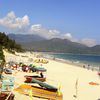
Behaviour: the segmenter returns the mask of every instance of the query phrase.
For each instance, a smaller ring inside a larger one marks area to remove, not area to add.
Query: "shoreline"
[[[60,62],[60,63],[65,63],[65,64],[73,65],[73,66],[81,67],[81,68],[84,68],[89,70],[92,70],[92,71],[100,71],[100,68],[95,66],[92,66],[90,64],[84,64],[85,63],[75,62],[76,61],[64,60],[64,59],[56,58],[56,57],[49,57],[50,56],[46,57],[46,56],[43,56],[45,58],[49,60],[53,60],[57,62]],[[88,66],[89,65],[89,66]],[[90,66],[90,67],[89,67]]]

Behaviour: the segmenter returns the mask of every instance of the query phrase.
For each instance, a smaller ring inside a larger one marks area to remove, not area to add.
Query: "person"
[[[83,65],[83,68],[85,68],[85,65]]]
[[[29,71],[29,67],[27,65],[25,71],[26,72],[28,72]]]
[[[88,63],[88,71],[90,69],[90,65]]]
[[[4,69],[4,63],[3,61],[0,65],[0,80],[2,78],[2,74],[4,70],[3,67]]]
[[[0,66],[0,80],[2,78],[3,68],[4,67]]]
[[[41,71],[40,75],[43,79],[43,73]]]

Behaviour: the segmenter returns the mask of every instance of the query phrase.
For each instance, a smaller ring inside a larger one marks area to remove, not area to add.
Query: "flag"
[[[32,88],[30,91],[29,89],[29,94],[30,100],[33,100],[32,92]]]
[[[78,79],[77,79],[75,84],[76,96],[77,98],[78,90]]]
[[[58,95],[61,95],[61,84],[59,84],[58,87],[58,92],[57,90]]]
[[[75,85],[76,90],[78,85],[78,80],[77,78]]]

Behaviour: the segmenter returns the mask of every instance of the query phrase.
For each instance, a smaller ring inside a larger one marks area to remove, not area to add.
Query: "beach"
[[[97,71],[94,71],[90,70],[80,67],[79,67],[75,65],[64,63],[57,61],[48,59],[49,63],[41,65],[47,69],[46,77],[47,77],[46,83],[50,84],[57,87],[60,87],[60,91],[62,92],[63,96],[63,100],[98,100],[100,97],[100,80],[98,74],[97,76]],[[11,54],[5,51],[4,52],[4,53],[6,61],[15,60],[19,62],[20,61],[24,61],[24,63],[31,63],[28,60],[30,54],[30,58],[34,58],[33,54],[25,53],[26,54],[21,53],[16,55]],[[15,84],[14,88],[16,88],[22,84],[24,84],[24,79],[25,81],[24,75],[33,75],[33,73],[19,72],[13,72],[13,74],[15,78]],[[25,100],[29,100],[29,96],[27,96],[23,94],[17,92],[13,90],[15,95],[15,100],[20,100],[24,99]],[[33,97],[33,100],[45,100],[39,98]],[[98,85],[94,85],[88,84],[91,82],[98,83]],[[26,56],[27,57],[17,56],[21,54]]]

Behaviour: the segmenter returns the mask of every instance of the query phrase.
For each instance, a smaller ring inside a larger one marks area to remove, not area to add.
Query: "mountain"
[[[41,37],[37,38],[33,35],[20,35],[18,36],[18,35],[14,37],[13,35],[13,39],[15,39],[15,41],[19,43],[19,40],[21,45],[24,49],[28,50],[32,50],[42,52],[54,52],[65,53],[69,53],[84,54],[100,54],[100,45],[97,45],[93,47],[88,47],[85,45],[75,42],[69,41],[71,40],[65,39],[55,38],[47,40],[47,39]]]
[[[46,40],[46,39],[37,35],[29,34],[30,35],[22,34],[15,34],[12,33],[8,34],[8,36],[9,38],[14,40],[19,43],[27,43],[37,41]]]
[[[90,51],[91,49],[93,53],[96,54],[100,54],[100,45],[96,45],[96,46],[90,48]]]
[[[82,45],[78,43],[72,42],[66,39],[52,38],[54,39],[40,41],[34,42],[29,43],[31,44],[22,44],[23,47],[27,49],[27,48],[29,49],[32,48],[30,49],[34,48],[32,49],[36,51],[51,52],[55,52],[66,53],[64,52],[69,53],[83,53],[86,51],[84,50],[88,48],[88,47],[84,45]]]

